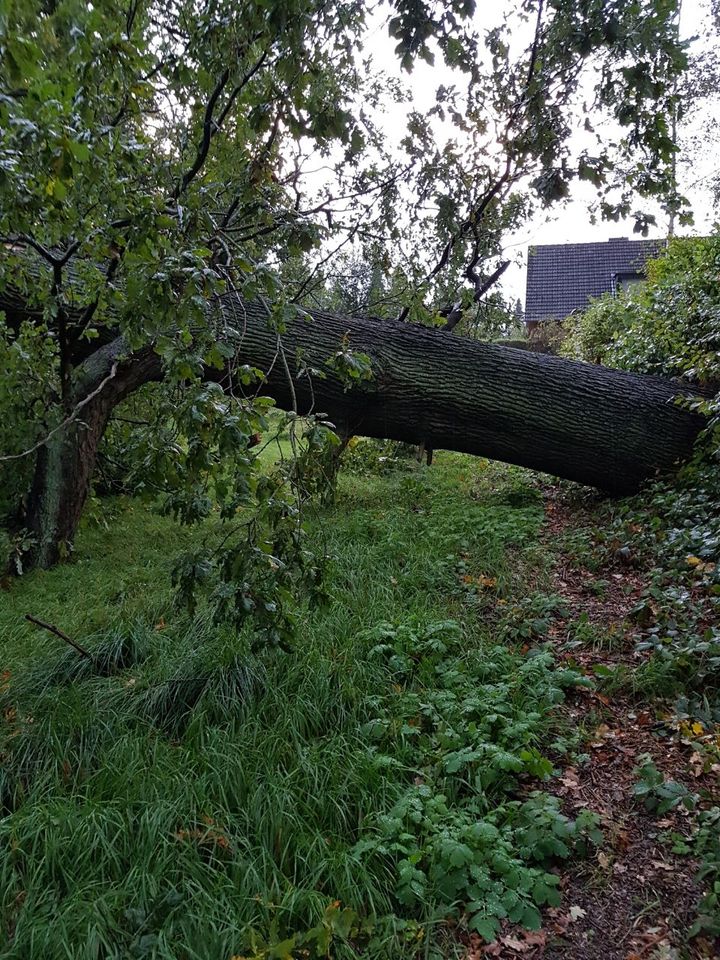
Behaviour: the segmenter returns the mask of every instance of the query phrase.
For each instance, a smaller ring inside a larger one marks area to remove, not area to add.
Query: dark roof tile
[[[641,274],[647,260],[657,255],[666,243],[662,240],[633,240],[618,238],[604,242],[531,246],[528,251],[528,263],[525,310],[525,321],[532,323],[552,318],[561,320],[576,311],[585,309],[590,299],[612,290],[614,276],[626,277]]]

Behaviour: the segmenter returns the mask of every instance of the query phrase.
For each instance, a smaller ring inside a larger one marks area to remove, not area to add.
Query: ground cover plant
[[[3,636],[0,801],[2,957],[333,957],[628,956],[631,947],[613,946],[620,927],[632,925],[630,944],[640,955],[708,957],[717,931],[717,665],[707,632],[717,600],[710,543],[714,520],[698,483],[623,501],[601,500],[568,485],[549,485],[527,472],[443,453],[429,470],[401,449],[355,440],[334,499],[309,514],[309,539],[329,556],[327,603],[302,609],[291,648],[253,645],[254,629],[217,621],[205,600],[191,617],[169,581],[177,552],[223,535],[219,518],[188,531],[137,498],[119,497],[103,501],[123,533],[118,544],[90,510],[73,564],[3,583],[0,627]],[[59,625],[89,651],[89,659],[23,619],[27,611]],[[643,875],[656,876],[657,903],[645,889]]]
[[[564,768],[551,789],[564,800],[566,813],[593,808],[605,829],[605,843],[595,858],[564,873],[562,888],[571,913],[556,917],[547,910],[548,938],[533,953],[522,938],[514,937],[512,950],[501,935],[499,952],[479,946],[474,955],[553,957],[715,957],[718,951],[717,846],[715,840],[719,803],[717,660],[714,641],[718,598],[714,538],[718,517],[718,499],[708,495],[713,473],[699,463],[676,484],[659,483],[640,496],[619,501],[599,498],[572,486],[552,484],[543,487],[546,522],[541,538],[553,561],[537,582],[538,593],[509,606],[511,631],[523,606],[543,615],[527,624],[550,640],[557,657],[597,682],[584,702],[572,701],[562,709],[584,729],[585,754]],[[688,551],[690,542],[703,548],[703,560]]]

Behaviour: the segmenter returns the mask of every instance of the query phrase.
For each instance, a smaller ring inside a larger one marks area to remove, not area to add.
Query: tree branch
[[[503,261],[490,276],[482,283],[474,274],[472,278],[476,285],[474,299],[477,303],[481,298],[500,278],[505,272],[510,265],[510,261]]]
[[[230,68],[226,68],[221,75],[207,102],[204,116],[202,140],[198,148],[195,160],[173,192],[172,197],[175,201],[181,196],[202,168],[207,157],[212,139],[220,129],[238,95],[262,66],[268,55],[265,50],[256,62],[231,92],[225,106],[218,117],[214,120],[214,114],[217,103],[230,78]]]
[[[71,415],[50,431],[46,436],[31,447],[22,452],[17,454],[0,456],[0,462],[7,462],[21,459],[32,454],[43,446],[55,435],[77,419],[81,410],[96,397],[115,376],[117,372],[118,364],[117,359],[113,364],[109,374],[102,380],[98,387],[79,402],[73,411]]]
[[[30,614],[26,614],[25,619],[31,623],[48,631],[64,641],[76,650],[79,654],[92,661],[92,655],[84,648],[56,626],[45,622],[37,618]]]

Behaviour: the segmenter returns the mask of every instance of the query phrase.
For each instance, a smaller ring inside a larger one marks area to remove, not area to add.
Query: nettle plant
[[[585,853],[602,840],[596,814],[585,810],[573,819],[561,813],[559,799],[535,790],[519,800],[521,783],[551,777],[554,763],[539,751],[538,744],[549,739],[549,706],[562,701],[566,690],[589,682],[576,671],[556,667],[550,652],[539,650],[525,656],[503,645],[468,651],[463,627],[453,620],[419,626],[381,624],[365,635],[370,657],[384,663],[395,692],[372,705],[375,712],[364,728],[377,753],[379,763],[411,771],[415,779],[392,809],[367,826],[370,836],[356,844],[355,856],[392,864],[397,873],[397,900],[410,910],[431,902],[439,914],[451,915],[459,909],[466,915],[469,927],[489,941],[494,940],[504,918],[535,930],[541,925],[540,907],[559,904],[559,876],[550,869],[557,861]],[[558,755],[566,752],[569,745],[558,738],[550,746]]]
[[[637,780],[633,787],[633,795],[643,801],[646,810],[662,815],[681,805],[688,810],[694,810],[698,801],[698,797],[690,792],[683,784],[665,779],[649,754],[644,754],[639,757],[640,764],[634,770]]]

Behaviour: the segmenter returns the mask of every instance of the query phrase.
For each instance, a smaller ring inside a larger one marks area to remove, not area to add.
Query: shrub
[[[593,300],[585,312],[572,316],[565,321],[564,327],[566,335],[559,345],[559,354],[568,358],[599,364],[608,362],[608,356],[615,338],[631,326],[636,315],[637,291],[631,291],[616,297],[608,294]]]

